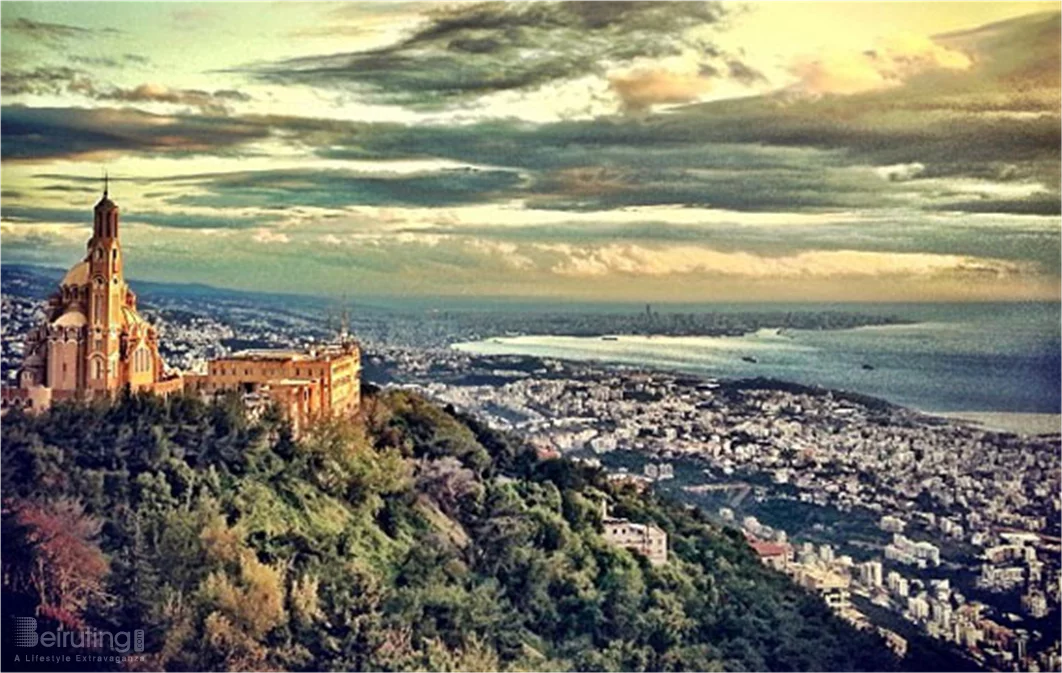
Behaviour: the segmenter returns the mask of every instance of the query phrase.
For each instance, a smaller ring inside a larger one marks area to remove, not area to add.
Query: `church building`
[[[209,362],[204,372],[181,372],[168,368],[160,355],[157,329],[137,314],[136,297],[123,277],[123,260],[119,237],[119,208],[109,199],[106,184],[102,198],[94,209],[93,236],[88,240],[86,257],[70,269],[61,281],[59,291],[48,300],[45,320],[27,335],[16,388],[2,388],[3,411],[15,406],[39,412],[58,400],[112,397],[120,390],[149,391],[163,396],[182,391],[208,399],[228,393],[240,394],[253,415],[274,404],[291,422],[296,434],[321,417],[356,413],[360,403],[360,347],[344,333],[339,344],[318,346],[309,350],[257,350],[240,352]]]
[[[162,394],[181,390],[183,385],[179,373],[169,372],[159,353],[157,330],[138,314],[135,295],[124,280],[122,255],[119,237],[119,207],[109,199],[107,187],[94,209],[93,236],[88,240],[86,257],[71,268],[61,281],[59,290],[47,303],[45,321],[26,336],[23,365],[18,375],[18,389],[9,392],[10,401],[34,408],[45,408],[52,400],[111,396],[128,385],[132,391],[149,390]]]

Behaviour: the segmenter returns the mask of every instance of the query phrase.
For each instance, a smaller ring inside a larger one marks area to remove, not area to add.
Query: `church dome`
[[[59,327],[81,327],[88,324],[86,316],[78,310],[71,310],[64,313],[52,323],[52,326]]]
[[[90,266],[88,261],[82,261],[71,268],[64,277],[61,285],[68,286],[80,286],[89,283]]]

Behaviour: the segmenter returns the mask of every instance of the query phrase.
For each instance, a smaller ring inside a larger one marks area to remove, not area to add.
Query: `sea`
[[[869,395],[927,413],[961,419],[992,429],[1030,434],[1058,433],[1062,424],[1062,338],[1060,303],[1006,303],[822,305],[778,306],[777,310],[840,311],[892,316],[906,323],[837,330],[764,329],[743,336],[701,337],[642,335],[583,337],[540,335],[516,336],[453,344],[454,349],[484,355],[513,354],[681,371],[708,377],[729,378],[765,377]],[[728,305],[716,307],[703,306],[696,309],[759,312],[771,309],[768,305]]]

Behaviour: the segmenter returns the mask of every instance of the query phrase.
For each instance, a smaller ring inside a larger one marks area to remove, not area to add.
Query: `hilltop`
[[[194,399],[126,395],[112,404],[61,404],[39,417],[10,413],[3,422],[3,600],[6,616],[34,615],[53,628],[145,629],[146,659],[133,668],[177,670],[262,669],[319,670],[890,670],[900,665],[876,635],[857,631],[832,615],[821,601],[760,563],[739,533],[709,525],[697,511],[611,485],[601,472],[560,459],[542,460],[516,437],[502,435],[408,393],[372,391],[356,421],[325,422],[297,442],[276,414],[249,420],[235,398],[208,405]],[[671,560],[662,567],[602,539],[600,504],[604,499],[617,516],[656,524],[670,535]]]

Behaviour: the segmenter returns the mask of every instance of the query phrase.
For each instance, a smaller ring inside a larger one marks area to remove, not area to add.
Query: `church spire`
[[[94,230],[94,239],[109,239],[118,237],[118,207],[109,198],[109,173],[105,171],[103,193],[102,197],[95,207]]]

